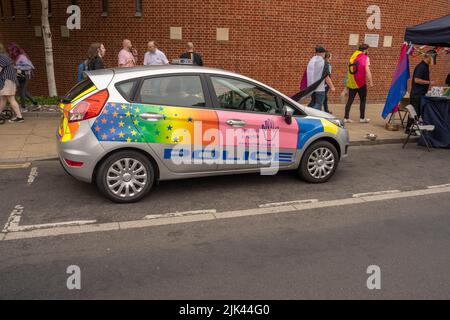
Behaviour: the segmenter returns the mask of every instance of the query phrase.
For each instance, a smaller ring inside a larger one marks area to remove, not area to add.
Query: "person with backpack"
[[[88,52],[88,58],[78,65],[78,82],[83,81],[85,78],[84,72],[89,71],[102,69],[106,68],[104,66],[103,58],[106,53],[106,49],[102,43],[94,43],[89,46]]]
[[[87,67],[88,71],[103,69],[105,68],[104,66],[103,57],[105,56],[106,50],[103,44],[101,43],[94,43],[90,45],[88,52],[88,58]]]
[[[28,91],[28,84],[32,77],[33,71],[35,68],[33,64],[29,58],[24,50],[16,43],[13,43],[8,46],[8,52],[10,57],[14,63],[17,71],[17,79],[20,102],[21,112],[27,112],[28,110],[26,107],[26,97],[33,103],[33,108],[29,111],[36,111],[40,109],[37,101],[32,97]]]
[[[349,94],[347,103],[345,107],[345,114],[344,123],[351,123],[354,121],[349,118],[351,108],[357,93],[360,98],[360,123],[369,123],[370,119],[365,118],[365,114],[367,93],[367,81],[370,87],[373,87],[373,83],[372,74],[370,68],[370,60],[368,56],[368,52],[369,46],[366,44],[362,44],[352,55],[348,65],[347,86],[349,90]]]
[[[15,123],[24,122],[20,109],[19,105],[15,98],[16,90],[17,72],[11,59],[8,55],[2,43],[0,43],[0,115],[8,101],[16,114],[14,118],[9,120],[10,123]],[[0,118],[0,124],[4,124],[6,119]]]

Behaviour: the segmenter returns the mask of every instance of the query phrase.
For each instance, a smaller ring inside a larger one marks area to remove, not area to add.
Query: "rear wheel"
[[[299,169],[299,175],[304,180],[311,183],[323,183],[328,181],[334,174],[338,166],[339,157],[336,148],[330,143],[326,141],[319,141],[312,144],[306,151],[303,156]]]
[[[106,158],[100,166],[96,179],[96,183],[99,189],[103,194],[114,202],[125,203],[136,202],[143,198],[152,188],[155,177],[155,171],[149,159],[139,152],[133,151],[123,151],[113,154]]]

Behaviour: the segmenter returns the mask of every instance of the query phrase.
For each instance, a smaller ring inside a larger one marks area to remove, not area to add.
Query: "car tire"
[[[96,184],[102,194],[114,202],[119,203],[130,203],[140,201],[151,189],[155,179],[155,170],[150,160],[144,155],[135,151],[120,151],[109,156],[103,161],[98,170],[96,177]]]
[[[309,146],[303,155],[298,171],[300,177],[304,180],[310,183],[325,183],[333,176],[338,166],[339,160],[339,155],[334,145],[326,141],[318,141]]]

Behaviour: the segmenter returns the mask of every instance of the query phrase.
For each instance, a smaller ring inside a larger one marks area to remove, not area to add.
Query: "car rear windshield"
[[[92,90],[95,86],[93,82],[88,78],[75,85],[65,96],[64,95],[62,102],[65,103],[69,103],[75,100],[92,91]]]

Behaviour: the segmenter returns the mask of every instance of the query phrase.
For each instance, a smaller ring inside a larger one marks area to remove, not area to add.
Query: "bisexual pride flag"
[[[382,115],[384,119],[391,113],[397,112],[399,101],[406,95],[407,89],[408,81],[410,77],[409,66],[408,46],[405,42],[402,47],[400,57],[393,79],[386,101]]]

